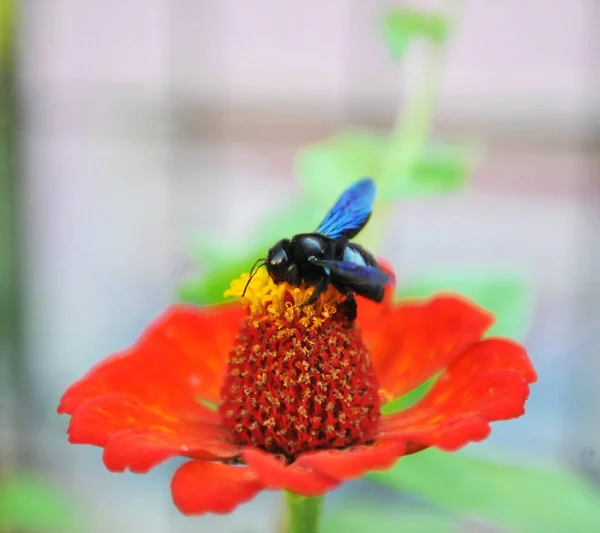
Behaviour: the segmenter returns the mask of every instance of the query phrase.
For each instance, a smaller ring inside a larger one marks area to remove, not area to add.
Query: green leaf
[[[319,198],[312,198],[302,197],[278,210],[269,214],[262,223],[261,223],[252,231],[263,248],[262,253],[263,257],[269,248],[279,239],[300,233],[314,230],[325,215],[326,210],[323,209],[322,204],[332,203],[343,190],[340,190],[330,198],[322,199],[324,195]]]
[[[466,183],[480,152],[474,147],[467,145],[455,145],[433,144],[426,147],[418,157],[412,166],[411,172],[407,175],[396,174],[392,165],[384,179],[389,182],[389,194],[393,197],[425,196],[437,194],[451,193],[461,189]]]
[[[359,502],[345,502],[343,510],[325,516],[321,529],[322,533],[364,533],[371,530],[377,533],[458,533],[456,521],[452,518],[434,513],[403,509],[396,510],[377,504],[367,506],[363,500]]]
[[[226,262],[208,265],[196,278],[185,281],[178,287],[179,300],[183,302],[199,305],[211,305],[224,301],[223,294],[230,286],[232,280],[240,277],[241,273],[248,271],[260,253],[264,253],[264,250],[259,251],[254,254],[241,255]]]
[[[376,134],[366,131],[349,131],[331,137],[321,142],[310,145],[299,151],[296,164],[298,174],[303,190],[311,199],[318,200],[326,197],[328,202],[335,199],[343,190],[363,176],[370,176],[377,180],[380,174],[381,162],[386,146],[386,139]]]
[[[429,13],[408,8],[402,8],[388,12],[383,18],[383,33],[393,60],[398,60],[402,59],[409,45],[417,38],[426,38],[437,44],[444,44],[450,33],[450,20],[448,16],[438,13]]]
[[[336,198],[347,187],[361,177],[366,176],[373,177],[378,183],[378,200],[389,201],[415,196],[451,193],[463,187],[467,180],[473,163],[474,150],[470,147],[443,145],[427,146],[414,156],[407,166],[404,161],[397,173],[392,165],[383,174],[382,165],[388,149],[392,149],[385,137],[366,131],[349,131],[309,146],[299,152],[297,159],[297,170],[303,189],[311,200],[325,206]],[[409,171],[400,170],[408,167]]]
[[[56,488],[32,475],[18,474],[20,475],[3,476],[0,482],[0,530],[24,530],[44,533],[77,531],[75,514],[69,503],[58,496]]]
[[[545,470],[506,465],[473,458],[461,453],[450,454],[431,449],[401,459],[392,469],[385,473],[369,474],[371,480],[391,488],[408,492],[421,496],[437,503],[445,509],[474,517],[485,518],[516,533],[538,533],[561,532],[596,533],[600,530],[600,495],[571,473],[554,470]]]
[[[533,304],[528,282],[522,274],[515,272],[492,270],[453,271],[449,269],[441,271],[425,273],[415,279],[410,280],[399,287],[399,293],[400,298],[427,297],[440,292],[456,292],[472,300],[495,315],[496,321],[488,333],[489,336],[503,336],[518,340],[522,340],[527,333],[530,326]]]
[[[389,414],[407,409],[416,403],[425,396],[425,395],[433,385],[439,376],[435,376],[415,388],[404,395],[391,401],[382,406],[382,414]]]

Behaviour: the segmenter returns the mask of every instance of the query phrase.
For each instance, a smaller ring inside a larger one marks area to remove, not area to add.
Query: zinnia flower
[[[507,339],[482,337],[494,320],[488,312],[457,296],[441,295],[425,301],[393,302],[391,287],[381,305],[359,298],[357,320],[351,324],[343,313],[342,296],[331,287],[314,306],[301,306],[312,289],[275,285],[263,270],[252,281],[243,301],[204,308],[176,304],[151,326],[134,346],[105,360],[64,393],[58,411],[70,415],[69,442],[104,447],[103,460],[109,471],[143,473],[175,455],[191,459],[175,472],[171,486],[173,501],[183,514],[226,513],[263,490],[286,490],[305,496],[320,495],[371,470],[387,469],[403,456],[431,446],[451,451],[490,435],[490,422],[521,416],[535,373],[523,347]],[[405,394],[434,376],[439,376],[422,400],[402,411],[383,416],[381,406]],[[226,295],[241,296],[248,274],[233,283]]]

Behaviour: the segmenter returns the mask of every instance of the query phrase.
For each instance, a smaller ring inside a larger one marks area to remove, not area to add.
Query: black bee
[[[260,260],[275,283],[286,282],[294,286],[299,286],[303,283],[309,286],[314,286],[315,290],[303,305],[313,304],[330,284],[346,297],[345,303],[348,320],[353,321],[357,315],[357,307],[354,293],[380,303],[384,294],[384,286],[391,281],[391,276],[380,269],[374,256],[358,244],[348,241],[360,232],[370,218],[375,194],[375,185],[373,179],[365,178],[355,183],[343,193],[313,233],[299,234],[289,239],[283,239],[276,243],[269,251],[266,259]]]

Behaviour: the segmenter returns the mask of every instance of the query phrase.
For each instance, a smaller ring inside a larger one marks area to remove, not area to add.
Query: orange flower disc
[[[380,412],[376,375],[367,349],[357,329],[349,325],[343,313],[338,313],[334,303],[325,304],[318,315],[312,307],[294,307],[289,296],[281,315],[274,306],[272,312],[260,317],[250,316],[244,322],[231,354],[222,392],[221,416],[223,424],[231,430],[236,442],[242,445],[250,444],[275,454],[282,454],[291,458],[302,452],[326,448],[342,448],[374,440]]]

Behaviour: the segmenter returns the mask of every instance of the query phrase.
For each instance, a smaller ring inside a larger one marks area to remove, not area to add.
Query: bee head
[[[289,281],[287,278],[290,265],[290,257],[289,253],[290,249],[291,241],[287,239],[283,239],[269,249],[266,262],[267,270],[269,274],[275,283],[280,283],[284,281]]]

